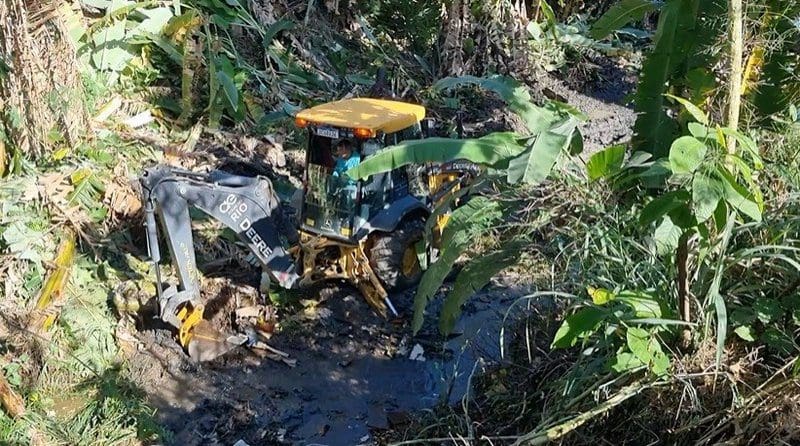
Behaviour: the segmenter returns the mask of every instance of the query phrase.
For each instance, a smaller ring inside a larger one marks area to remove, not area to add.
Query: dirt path
[[[587,160],[591,155],[604,148],[630,140],[636,115],[633,109],[624,105],[630,92],[634,90],[637,80],[635,71],[617,66],[611,59],[604,61],[605,66],[598,75],[601,79],[590,83],[583,83],[579,80],[561,77],[553,73],[545,73],[528,85],[536,102],[542,102],[548,99],[555,100],[569,104],[587,115],[588,120],[580,125],[580,130],[584,140],[584,150],[580,158]],[[479,137],[493,131],[503,131],[520,126],[500,99],[485,99],[479,106],[465,114],[468,121],[464,123],[464,137]],[[515,131],[524,132],[524,127],[518,127]],[[456,119],[449,116],[443,120]]]
[[[370,430],[402,427],[410,412],[432,407],[441,402],[455,403],[466,393],[471,375],[500,360],[499,335],[505,311],[525,290],[495,285],[475,297],[470,303],[456,330],[457,335],[446,341],[427,325],[418,336],[412,338],[406,323],[388,322],[375,315],[357,294],[342,290],[326,299],[307,320],[295,320],[269,342],[298,361],[296,368],[261,357],[255,352],[243,350],[200,366],[189,363],[166,330],[144,331],[141,335],[147,349],[138,353],[131,362],[140,385],[145,388],[161,422],[175,434],[172,445],[231,445],[241,439],[252,445],[271,444],[317,444],[338,445],[375,444]],[[410,296],[394,296],[400,306],[410,305]]]

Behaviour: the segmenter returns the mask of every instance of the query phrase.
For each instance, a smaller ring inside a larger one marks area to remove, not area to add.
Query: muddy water
[[[309,444],[342,445],[375,444],[370,431],[402,427],[410,412],[432,407],[443,402],[456,403],[467,394],[471,376],[500,360],[500,330],[507,307],[523,292],[506,288],[492,288],[476,296],[469,304],[456,329],[458,335],[446,340],[440,337],[433,326],[426,326],[417,337],[411,337],[408,326],[389,323],[375,316],[361,300],[351,295],[331,298],[320,306],[331,311],[318,319],[305,322],[273,338],[270,344],[290,354],[298,363],[294,368],[244,352],[198,367],[177,360],[161,382],[161,392],[153,392],[151,400],[157,406],[160,419],[174,434],[170,444],[232,444],[241,439],[250,444]],[[176,375],[180,375],[181,386],[170,386]],[[409,302],[410,296],[396,296],[397,300]]]
[[[456,402],[466,393],[470,374],[500,359],[499,350],[499,335],[503,302],[487,299],[476,302],[462,321],[459,331],[462,335],[445,342],[421,338],[406,340],[391,358],[379,352],[365,352],[354,340],[329,353],[323,353],[324,358],[314,359],[296,369],[272,377],[269,387],[272,391],[289,392],[286,398],[274,401],[279,412],[273,422],[287,430],[285,438],[302,443],[344,445],[370,442],[369,428],[381,429],[401,424],[408,412],[429,408],[443,401]]]

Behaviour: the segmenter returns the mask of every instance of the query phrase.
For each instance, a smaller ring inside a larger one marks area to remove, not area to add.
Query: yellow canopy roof
[[[422,120],[425,116],[425,108],[419,105],[387,100],[364,98],[355,98],[326,103],[309,108],[298,113],[296,117],[315,123],[347,128],[366,128],[377,132],[392,133],[406,128]]]

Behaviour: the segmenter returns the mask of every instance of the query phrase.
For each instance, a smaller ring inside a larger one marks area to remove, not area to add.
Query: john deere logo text
[[[229,194],[219,207],[219,211],[228,216],[231,221],[230,226],[239,231],[240,235],[243,233],[261,259],[265,264],[272,252],[272,250],[253,227],[249,217],[246,215],[248,211],[248,205],[234,194]]]

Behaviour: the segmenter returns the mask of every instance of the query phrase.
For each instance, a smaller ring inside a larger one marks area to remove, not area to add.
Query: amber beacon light
[[[364,139],[370,138],[375,136],[375,134],[373,130],[366,128],[355,128],[354,131],[354,135],[359,138]]]

